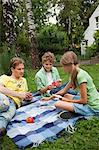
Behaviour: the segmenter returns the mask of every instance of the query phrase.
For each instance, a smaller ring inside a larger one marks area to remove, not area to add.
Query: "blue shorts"
[[[80,95],[74,95],[73,99],[78,100],[80,99]]]
[[[80,115],[88,116],[99,115],[99,110],[97,110],[93,108],[87,104],[84,104],[72,103],[72,105],[74,109],[75,113],[82,114]],[[72,98],[75,99],[77,99],[75,100],[80,99],[80,95],[76,95]]]

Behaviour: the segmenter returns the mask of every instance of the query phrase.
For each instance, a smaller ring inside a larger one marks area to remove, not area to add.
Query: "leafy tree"
[[[3,74],[9,74],[10,72],[9,68],[10,70],[10,59],[15,56],[15,51],[13,51],[15,50],[11,51],[8,49],[8,45],[5,43],[3,44],[2,44],[0,56],[0,75]]]
[[[24,30],[23,29],[20,33],[20,35],[19,33],[16,40],[17,44],[17,48],[16,46],[17,51],[17,55],[20,55],[21,52],[26,54],[28,56],[30,51],[29,50],[29,45],[30,47],[28,35],[26,31]]]
[[[47,9],[48,9],[49,4],[48,0],[27,0],[21,1],[23,0],[18,0],[17,3],[15,1],[16,9],[15,16],[16,18],[15,23],[16,23],[17,41],[17,47],[19,53],[22,52],[26,52],[24,53],[28,54],[30,53],[32,60],[32,65],[34,68],[39,65],[38,54],[36,44],[36,37],[35,30],[40,28],[41,26],[45,24],[46,20]],[[29,40],[28,38],[29,36]],[[35,60],[37,61],[34,61]]]
[[[58,19],[61,21],[59,21],[62,26],[63,26],[65,30],[68,34],[69,42],[69,47],[68,47],[70,50],[73,49],[78,46],[82,37],[83,30],[82,21],[81,23],[79,14],[80,8],[80,4],[78,0],[67,0],[63,1],[65,0],[60,0],[58,3],[61,8],[61,9]]]
[[[94,35],[96,47],[96,52],[99,52],[99,29]]]
[[[89,19],[92,14],[96,8],[98,6],[99,2],[98,0],[80,0],[80,9],[79,14],[84,27],[84,30],[88,27],[89,23]]]
[[[6,41],[5,40],[4,30],[3,23],[3,17],[2,4],[1,0],[0,1],[0,48],[2,46],[2,42]],[[0,49],[0,51],[1,51],[1,50]]]
[[[91,46],[87,47],[86,48],[86,56],[88,57],[95,56],[98,51],[99,53],[99,29],[94,35],[95,42],[94,40],[94,42]]]
[[[17,0],[17,1],[15,0],[14,3],[15,8],[16,8],[14,12],[14,20],[16,27],[16,35],[17,33],[16,40],[16,47],[17,55],[20,55],[21,52],[27,54],[25,55],[29,55],[29,44],[28,31],[27,33],[28,29],[27,14],[27,12],[25,6],[25,1],[21,0]]]
[[[33,5],[32,9],[34,16],[34,22],[35,24],[37,29],[38,29],[42,27],[43,24],[44,26],[47,20],[47,16],[49,13],[48,8],[49,10],[50,5],[50,1],[48,0],[32,0],[32,7]]]
[[[62,31],[62,29],[61,28],[56,26],[57,25],[44,25],[46,26],[42,26],[44,27],[38,31],[40,32],[37,33],[38,46],[39,52],[42,56],[42,52],[43,53],[46,51],[51,51],[55,53],[59,53],[59,54],[63,53],[63,51],[67,49],[68,45],[68,38],[66,32]]]
[[[59,15],[57,19],[58,19],[58,20],[62,27],[63,26],[65,30],[68,34],[69,42],[69,47],[70,51],[72,48],[73,50],[77,48],[77,51],[79,47],[80,49],[80,44],[82,37],[84,31],[88,25],[89,21],[89,18],[92,13],[99,3],[98,0],[52,0],[55,2],[53,3],[58,3],[59,7],[60,5],[61,10]]]
[[[4,27],[5,34],[7,45],[8,43],[8,48],[11,50],[12,47],[14,46],[16,37],[15,29],[14,18],[13,14],[14,8],[13,2],[10,0],[5,0],[7,1],[3,0],[2,1],[2,5],[3,15],[4,23],[3,21],[4,25],[3,23]]]

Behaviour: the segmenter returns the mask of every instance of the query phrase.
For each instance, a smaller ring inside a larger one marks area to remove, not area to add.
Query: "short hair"
[[[42,64],[46,62],[46,61],[50,61],[53,65],[54,64],[56,60],[55,61],[55,57],[54,54],[50,52],[48,52],[44,53],[44,55],[42,57]]]
[[[24,60],[23,59],[18,57],[15,57],[11,59],[10,62],[10,68],[11,68],[15,69],[17,65],[18,66],[20,64],[24,64]]]

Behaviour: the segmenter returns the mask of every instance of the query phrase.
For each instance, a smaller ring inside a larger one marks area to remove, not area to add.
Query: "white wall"
[[[99,15],[99,6],[98,6],[92,15],[89,20],[89,26],[84,33],[85,36],[84,37],[85,40],[88,40],[88,45],[89,47],[92,43],[93,45],[94,40],[93,35],[94,37],[94,34],[96,31],[97,30],[99,30],[99,28],[97,29],[96,26],[96,17],[98,17]]]

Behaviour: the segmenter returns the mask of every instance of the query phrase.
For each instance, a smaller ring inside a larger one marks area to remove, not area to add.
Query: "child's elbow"
[[[83,99],[83,104],[87,104],[87,99]]]
[[[80,100],[82,104],[87,104],[87,98],[81,98],[81,100]]]
[[[82,103],[86,105],[88,103],[86,102]]]

